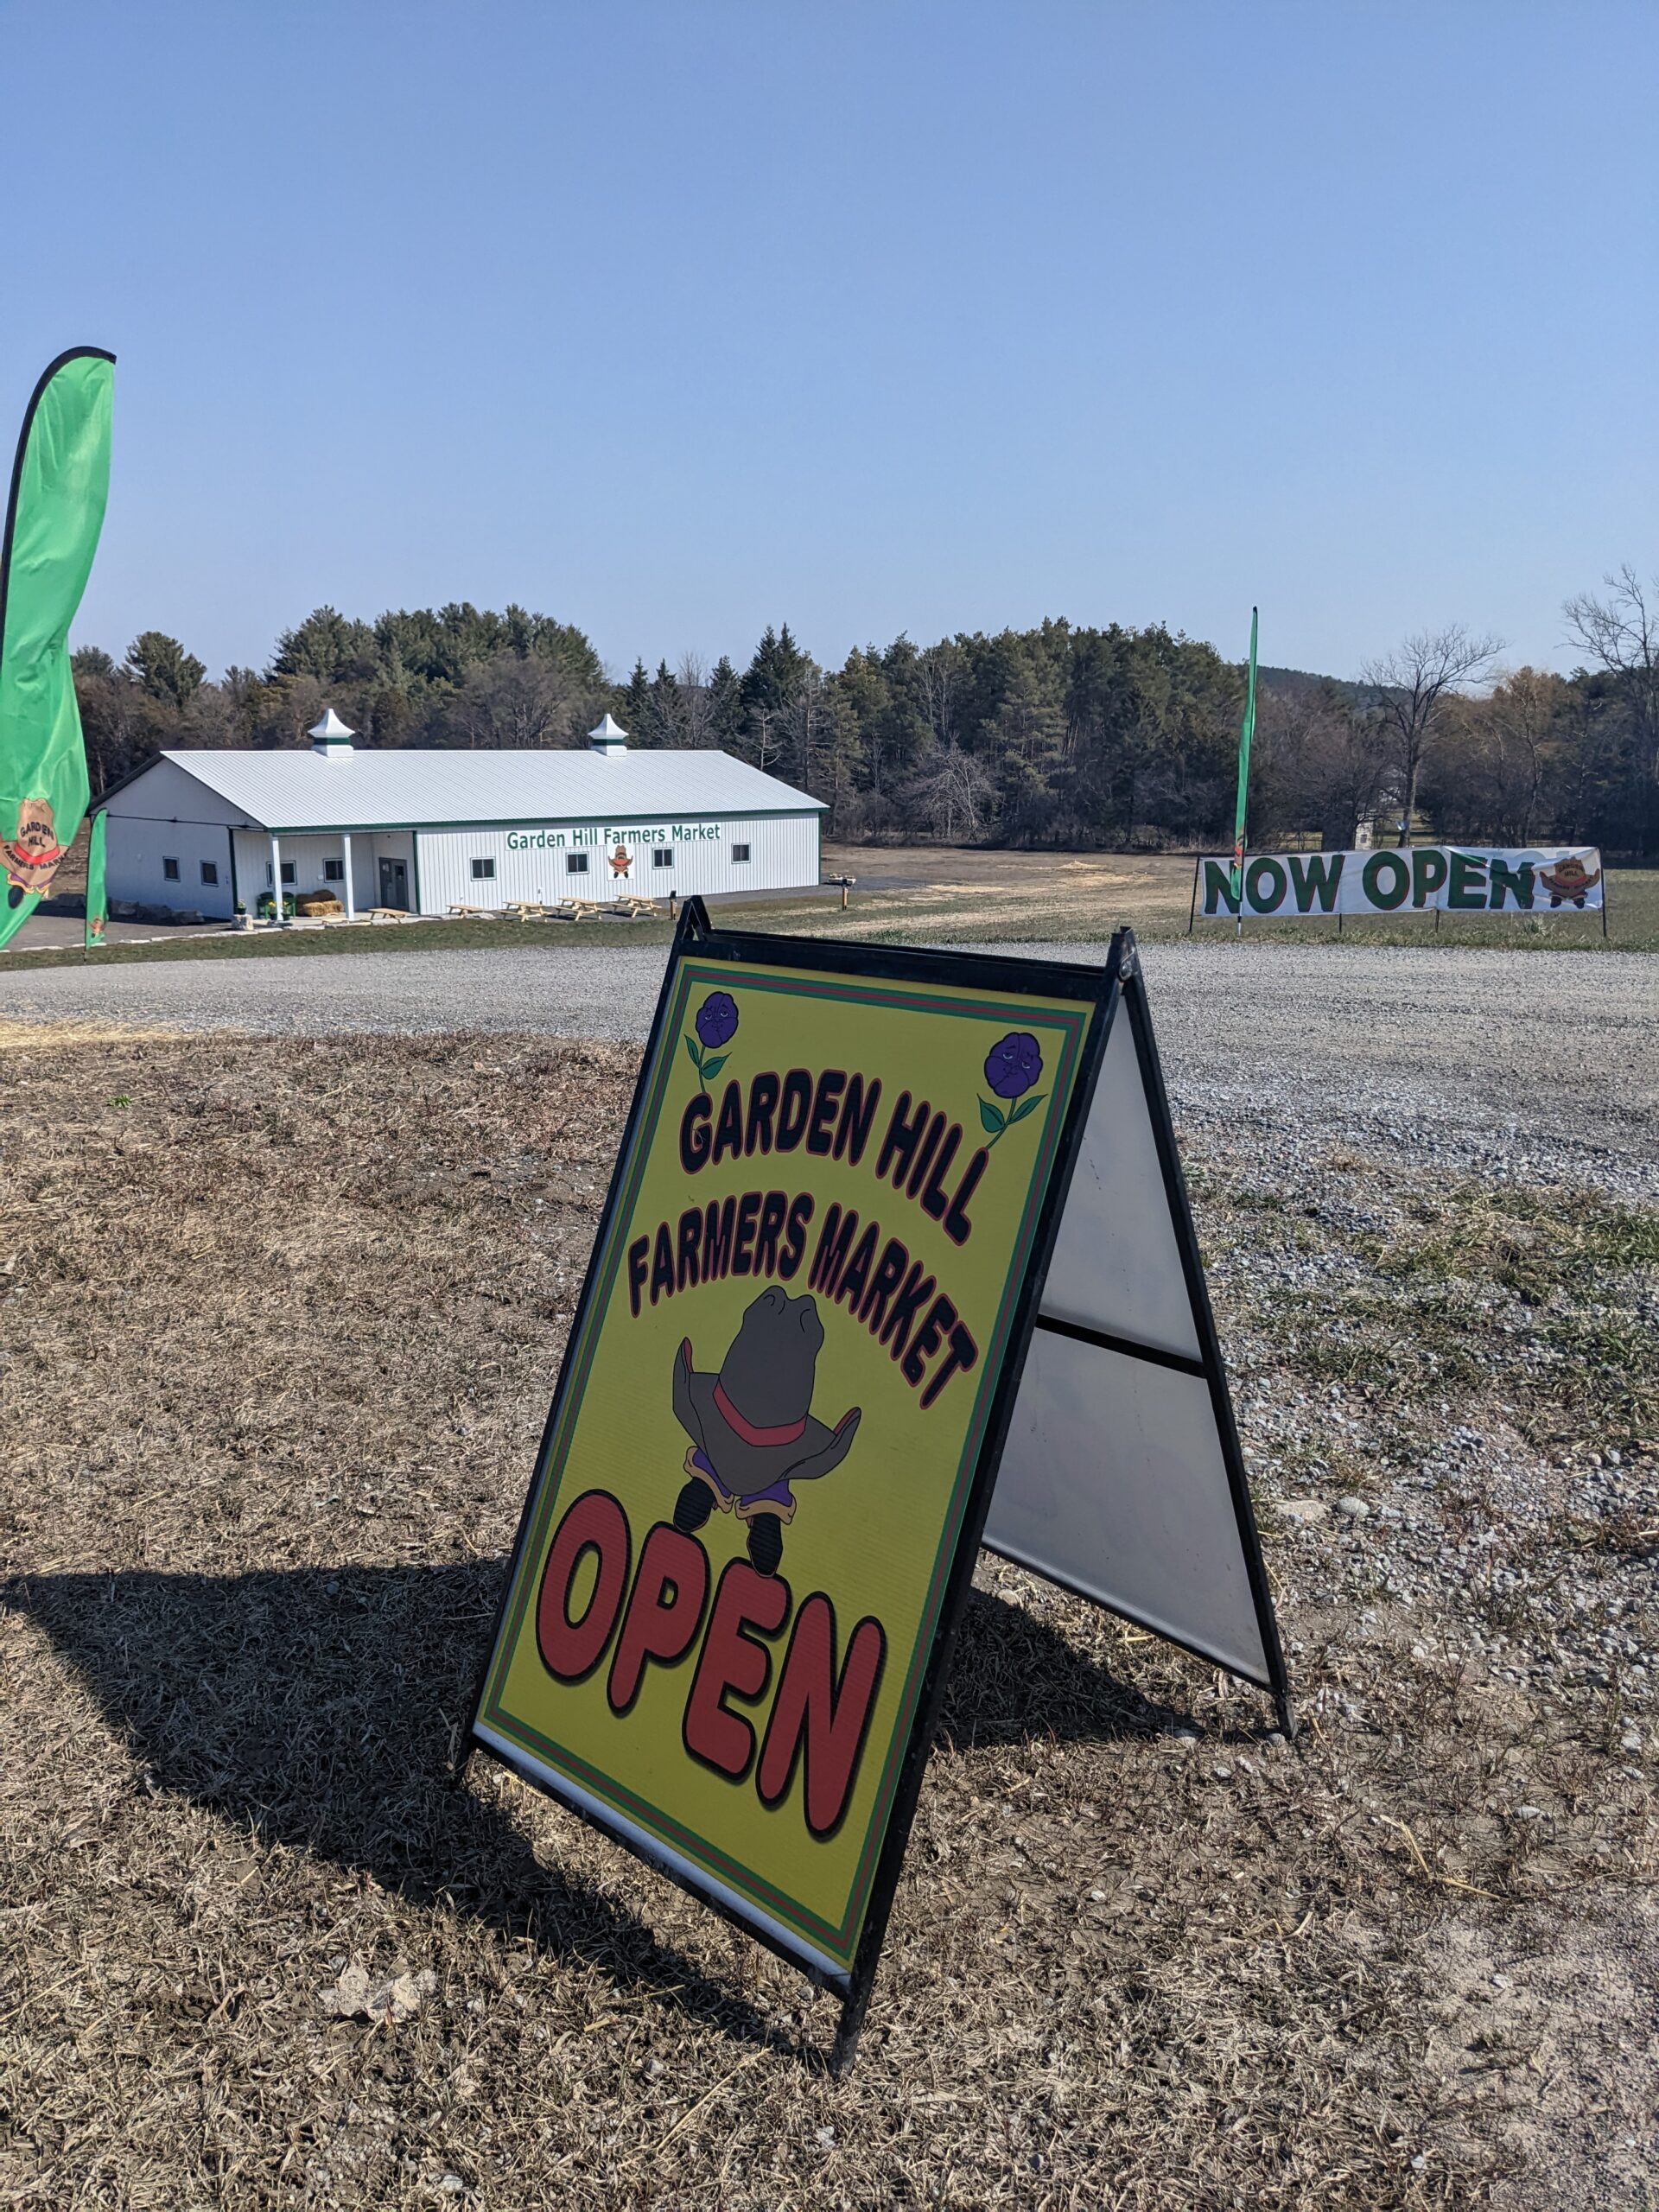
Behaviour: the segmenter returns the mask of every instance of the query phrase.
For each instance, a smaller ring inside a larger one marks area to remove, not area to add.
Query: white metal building
[[[454,905],[494,909],[510,902],[764,891],[817,885],[823,804],[721,751],[629,751],[625,734],[607,714],[582,750],[357,751],[331,708],[312,732],[308,750],[171,750],[108,795],[106,881],[110,899],[230,918],[239,903],[251,915],[276,884],[292,895],[332,891],[352,916],[377,906],[441,917]]]

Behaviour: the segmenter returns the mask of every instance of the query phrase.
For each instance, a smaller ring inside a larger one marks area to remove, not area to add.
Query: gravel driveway
[[[1649,957],[1161,943],[1144,950],[1177,1115],[1187,1126],[1259,1131],[1264,1144],[1293,1151],[1344,1141],[1504,1179],[1583,1184],[1623,1197],[1659,1197],[1659,966]],[[625,1039],[644,1036],[662,972],[662,946],[381,952],[335,957],[221,960],[11,974],[0,980],[0,1017],[234,1027],[300,1036],[365,1031],[526,1030]],[[1076,961],[1099,957],[1097,947],[1003,948]]]

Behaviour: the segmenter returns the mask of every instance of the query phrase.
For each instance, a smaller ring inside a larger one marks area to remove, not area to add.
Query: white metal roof
[[[569,750],[357,750],[331,760],[313,750],[168,750],[161,755],[244,813],[251,823],[276,832],[499,823],[518,821],[601,821],[710,814],[739,817],[823,810],[823,803],[727,754],[715,750],[640,750],[605,754],[586,747]]]

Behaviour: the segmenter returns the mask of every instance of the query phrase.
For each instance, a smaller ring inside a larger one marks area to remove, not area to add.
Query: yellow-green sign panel
[[[481,1738],[831,1976],[850,1973],[953,1559],[1094,1003],[699,957],[693,943],[678,955],[579,1336],[571,1344],[476,1723]]]

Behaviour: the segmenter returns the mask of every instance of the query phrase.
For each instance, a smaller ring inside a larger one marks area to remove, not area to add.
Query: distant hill
[[[1312,698],[1327,690],[1349,703],[1361,696],[1365,688],[1354,682],[1300,670],[1258,664],[1258,683],[1293,700]]]

